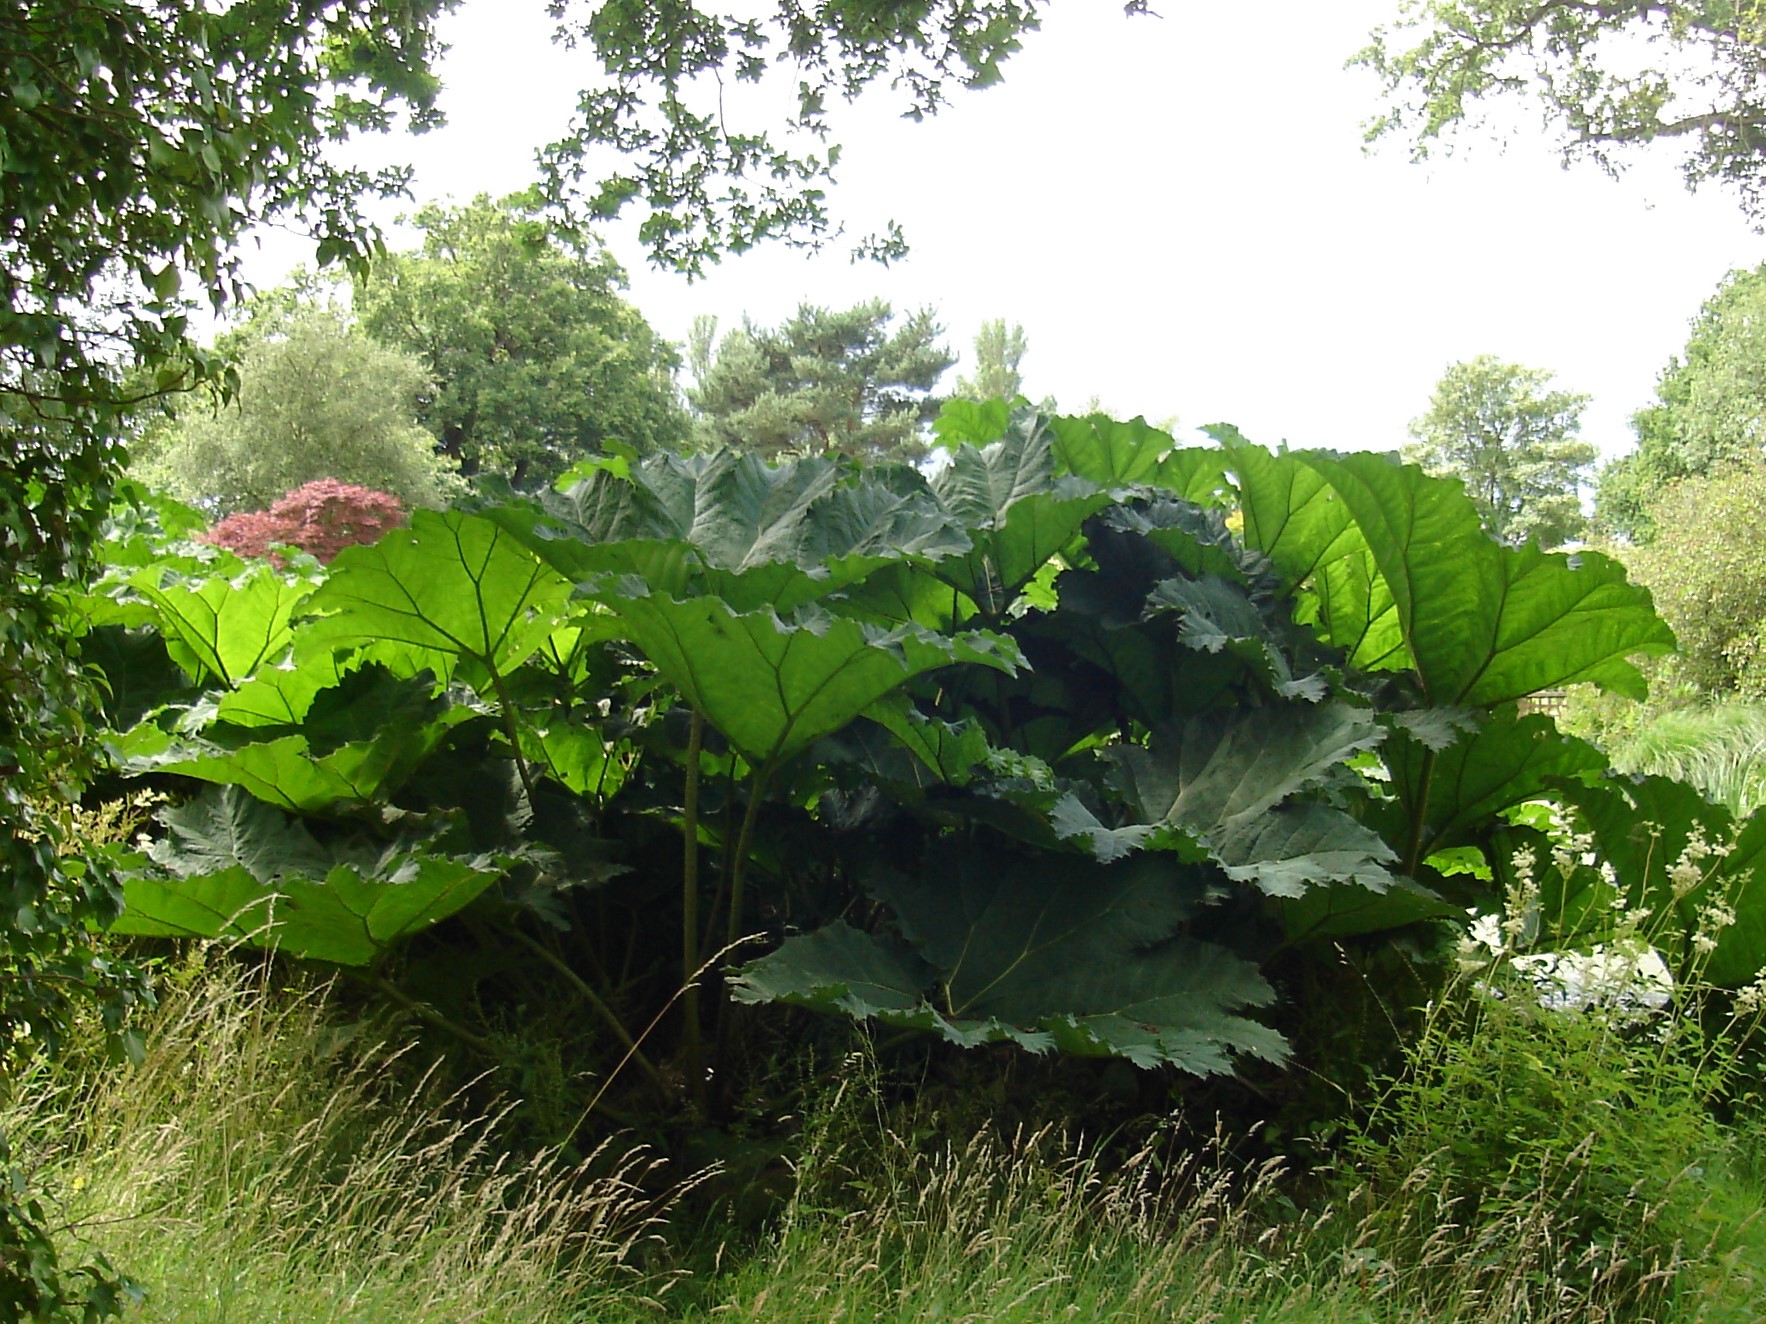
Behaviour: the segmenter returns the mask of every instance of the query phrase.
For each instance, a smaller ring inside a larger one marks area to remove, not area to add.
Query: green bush
[[[1708,1107],[1730,1085],[1736,1046],[1758,1017],[1759,986],[1730,999],[1712,999],[1701,965],[1735,915],[1707,886],[1728,847],[1694,838],[1668,869],[1678,895],[1697,903],[1701,926],[1691,939],[1692,963],[1675,981],[1656,952],[1677,942],[1678,914],[1614,905],[1623,918],[1593,942],[1550,909],[1567,888],[1541,869],[1577,870],[1592,840],[1558,834],[1554,865],[1542,865],[1530,851],[1516,853],[1505,910],[1464,946],[1460,973],[1428,1011],[1423,1027],[1347,1147],[1370,1196],[1379,1241],[1403,1259],[1426,1265],[1430,1243],[1447,1244],[1460,1264],[1498,1241],[1551,1257],[1530,1267],[1540,1283],[1591,1315],[1655,1310],[1681,1284],[1689,1253],[1697,1252],[1708,1177],[1724,1164],[1729,1141]]]
[[[1652,593],[1657,609],[1678,637],[1680,652],[1670,670],[1670,682],[1682,681],[1704,696],[1732,695],[1752,699],[1766,698],[1766,560],[1748,534],[1766,521],[1766,464],[1756,462],[1727,468],[1713,475],[1686,478],[1666,488],[1647,508],[1660,535],[1649,545],[1628,550],[1624,560]]]

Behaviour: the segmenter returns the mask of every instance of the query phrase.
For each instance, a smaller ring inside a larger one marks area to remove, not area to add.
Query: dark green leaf
[[[1561,735],[1549,719],[1541,715],[1519,716],[1512,707],[1487,713],[1478,729],[1461,733],[1454,743],[1435,752],[1404,724],[1384,746],[1394,804],[1387,837],[1415,841],[1416,859],[1451,846],[1478,844],[1478,837],[1501,812],[1539,795],[1563,778],[1588,778],[1606,770],[1606,757],[1586,742]],[[1435,738],[1442,734],[1438,724],[1427,724],[1423,733]]]
[[[963,1045],[1007,1040],[1032,1050],[1119,1056],[1146,1068],[1170,1063],[1199,1076],[1231,1071],[1236,1053],[1278,1061],[1287,1053],[1282,1037],[1243,1014],[1246,1008],[1266,1005],[1274,995],[1252,967],[1213,945],[1175,936],[1197,900],[1172,870],[1139,862],[1108,868],[1076,860],[1024,862],[958,851],[941,862],[937,879],[896,876],[877,880],[874,891],[897,912],[912,950],[840,925],[794,940],[739,973],[734,990],[747,1001],[787,1000],[930,1030]]]
[[[1079,479],[1055,477],[1050,437],[1040,430],[1020,430],[982,449],[966,448],[957,451],[931,484],[945,510],[969,528],[975,548],[964,558],[949,558],[936,564],[936,573],[993,616],[1003,615],[1042,567],[1076,540],[1087,517],[1108,505],[1111,499],[1094,484]]]

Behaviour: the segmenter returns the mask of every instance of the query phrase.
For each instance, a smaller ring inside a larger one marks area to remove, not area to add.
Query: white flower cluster
[[[1734,1015],[1738,1018],[1758,1015],[1766,1010],[1766,974],[1762,974],[1751,983],[1739,990],[1734,997]]]
[[[1733,847],[1732,842],[1712,843],[1706,838],[1703,824],[1695,824],[1681,853],[1669,869],[1668,874],[1673,896],[1678,901],[1706,881],[1709,874],[1705,864],[1707,860],[1720,860],[1729,854]]]

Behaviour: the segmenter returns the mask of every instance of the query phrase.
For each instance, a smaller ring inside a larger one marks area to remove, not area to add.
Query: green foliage
[[[1761,385],[1766,368],[1766,266],[1750,272],[1731,272],[1695,318],[1683,356],[1671,359],[1658,378],[1656,403],[1639,411],[1632,419],[1639,446],[1601,471],[1596,510],[1597,522],[1612,535],[1647,544],[1663,529],[1678,538],[1687,526],[1658,523],[1655,509],[1672,483],[1687,477],[1715,477],[1730,467],[1746,467],[1760,460],[1762,453],[1761,419],[1766,416],[1766,394]],[[1684,510],[1661,511],[1663,519],[1686,515]]]
[[[304,826],[229,785],[157,815],[165,833],[150,851],[153,868],[136,865],[125,891],[127,908],[112,931],[139,935],[242,938],[298,956],[345,965],[370,965],[395,943],[465,908],[505,871],[503,863],[489,858],[450,858],[422,850],[422,840],[369,845],[359,841],[319,843]]]
[[[439,439],[441,451],[462,473],[499,472],[518,485],[549,484],[572,464],[617,442],[643,450],[672,446],[685,439],[687,423],[674,392],[675,353],[621,296],[625,274],[597,240],[543,216],[531,196],[519,195],[496,202],[482,195],[466,206],[426,205],[409,219],[424,234],[421,250],[387,254],[356,278],[354,306],[367,334],[420,359],[435,383],[422,402],[419,418]]]
[[[1714,991],[1710,978],[1727,979],[1722,948],[1738,921],[1722,900],[1724,877],[1753,846],[1729,836],[1725,814],[1712,810],[1712,832],[1660,828],[1672,800],[1697,803],[1696,795],[1669,783],[1642,783],[1626,815],[1595,809],[1591,833],[1579,836],[1551,823],[1499,863],[1508,882],[1504,906],[1480,937],[1461,944],[1461,971],[1433,1005],[1399,1075],[1389,1080],[1349,1147],[1359,1180],[1371,1177],[1376,1221],[1390,1222],[1383,1200],[1401,1207],[1420,1196],[1435,1210],[1436,1233],[1425,1218],[1410,1235],[1458,1238],[1491,1225],[1551,1223],[1582,1252],[1563,1276],[1562,1291],[1574,1298],[1608,1298],[1639,1317],[1653,1317],[1672,1300],[1685,1248],[1700,1241],[1707,1196],[1729,1146],[1708,1105],[1732,1087],[1741,1043],[1759,1030],[1759,984],[1732,1001]],[[1606,878],[1651,873],[1654,884],[1583,906],[1591,858],[1600,858]],[[1671,979],[1657,952],[1675,965]]]
[[[1766,709],[1756,704],[1728,703],[1708,708],[1673,709],[1654,718],[1613,749],[1613,765],[1619,771],[1663,776],[1695,786],[1705,797],[1723,805],[1739,818],[1749,815],[1766,802]]]
[[[692,359],[700,369],[687,397],[699,416],[700,440],[707,446],[752,451],[768,458],[836,453],[869,460],[918,460],[926,454],[921,432],[942,403],[934,394],[940,377],[956,360],[937,340],[942,331],[930,309],[919,310],[891,330],[892,309],[886,302],[876,300],[840,312],[802,304],[795,316],[777,328],[761,328],[749,321],[709,349],[715,322],[698,323]]]
[[[392,5],[355,0],[318,10],[304,1],[218,8],[190,0],[143,6],[118,0],[30,0],[0,16],[0,55],[8,87],[0,109],[0,288],[0,696],[1,839],[0,1017],[9,1074],[34,1047],[54,1046],[72,995],[98,998],[114,1031],[143,989],[138,976],[108,958],[90,935],[113,919],[122,900],[113,878],[81,854],[61,809],[88,776],[84,736],[91,693],[51,595],[86,572],[139,404],[223,372],[218,359],[192,345],[181,281],[193,276],[216,307],[240,295],[235,241],[249,226],[277,217],[315,225],[322,260],[361,255],[371,244],[357,208],[362,194],[400,188],[398,171],[376,178],[330,166],[315,145],[362,127],[382,127],[402,104],[427,119],[436,85],[428,70],[437,0]],[[63,1276],[21,1168],[8,1157],[0,1174],[0,1298],[9,1313],[100,1317],[118,1310],[117,1280],[104,1269]]]
[[[1703,0],[1585,4],[1554,0],[1532,5],[1506,0],[1422,0],[1406,6],[1394,29],[1380,29],[1354,62],[1375,71],[1385,86],[1386,108],[1366,125],[1369,141],[1392,134],[1409,140],[1418,160],[1463,123],[1477,123],[1486,100],[1530,96],[1562,136],[1565,158],[1589,158],[1610,171],[1619,168],[1623,150],[1666,138],[1679,146],[1689,187],[1717,180],[1736,188],[1746,213],[1759,220],[1766,200],[1766,158],[1756,126],[1765,112],[1758,87],[1766,29],[1755,6]]]
[[[437,82],[429,71],[437,0],[388,5],[372,0],[349,0],[320,14],[302,1],[274,0],[249,12],[178,0],[148,8],[114,1],[33,0],[0,20],[10,90],[0,125],[7,143],[4,239],[7,300],[0,324],[8,405],[51,402],[75,411],[128,404],[134,394],[115,380],[113,365],[129,359],[146,366],[148,394],[208,373],[211,362],[191,349],[179,290],[182,277],[193,276],[216,306],[241,295],[234,241],[253,224],[276,216],[316,226],[321,262],[366,255],[373,240],[357,209],[363,194],[402,190],[407,171],[371,176],[333,166],[313,145],[357,130],[385,128],[402,106],[421,124],[433,122]]]
[[[1023,381],[1020,366],[1028,348],[1027,338],[1022,325],[1012,324],[1009,328],[1004,318],[983,322],[974,339],[975,366],[973,376],[959,378],[955,396],[977,401],[998,400],[1012,401],[1022,394]]]
[[[1502,362],[1489,355],[1449,366],[1436,388],[1428,412],[1410,424],[1414,442],[1404,448],[1404,457],[1433,474],[1460,478],[1494,537],[1518,545],[1531,541],[1549,549],[1576,538],[1584,526],[1577,489],[1599,452],[1594,444],[1576,439],[1580,416],[1590,397],[1547,389],[1551,374]]]
[[[238,385],[224,397],[207,392],[180,400],[172,422],[157,429],[136,475],[181,500],[222,515],[264,509],[307,483],[327,479],[386,490],[410,505],[437,505],[449,489],[452,466],[436,455],[436,438],[417,423],[418,401],[433,388],[419,359],[371,340],[337,307],[309,304],[296,297],[271,295],[252,303],[248,320],[219,346],[237,362]]]
[[[1266,966],[1327,959],[1340,941],[1387,942],[1496,894],[1442,853],[1491,850],[1521,800],[1556,797],[1568,813],[1633,822],[1643,810],[1598,780],[1600,756],[1512,706],[1534,690],[1577,680],[1640,693],[1634,656],[1670,646],[1645,597],[1603,556],[1568,558],[1492,540],[1458,485],[1378,455],[1268,454],[1221,428],[1218,446],[1185,450],[1146,424],[1014,414],[1001,403],[954,405],[938,428],[950,456],[937,475],[816,455],[773,466],[750,454],[612,454],[529,496],[490,492],[472,510],[432,513],[323,567],[251,571],[217,550],[119,540],[115,568],[86,605],[95,643],[122,656],[129,631],[157,630],[167,694],[113,737],[128,773],[221,786],[161,815],[162,843],[129,876],[145,925],[238,934],[273,910],[284,950],[379,962],[388,945],[463,905],[476,962],[538,920],[558,935],[546,953],[656,1087],[671,1088],[624,1024],[667,1008],[718,951],[752,933],[776,946],[724,978],[743,1002],[788,1002],[932,1031],[959,1043],[1004,1042],[1213,1074],[1287,1049],[1259,1011],[1279,1005]],[[690,990],[675,1023],[683,1093],[708,1108],[706,1067],[728,1080],[740,1019]],[[1638,890],[1656,886],[1652,863],[1615,839],[1609,852]],[[1737,938],[1723,978],[1744,983],[1766,954]],[[163,843],[194,835],[252,847],[225,859]],[[606,942],[619,943],[629,975],[608,984]],[[1680,832],[1697,805],[1674,801],[1663,820]],[[574,918],[588,888],[601,919]],[[1755,911],[1738,870],[1737,913]]]
[[[1534,544],[1506,547],[1483,532],[1476,507],[1449,494],[1459,486],[1377,454],[1265,456],[1228,430],[1219,431],[1238,476],[1246,542],[1262,551],[1293,584],[1297,619],[1318,623],[1327,639],[1365,671],[1413,671],[1422,693],[1433,708],[1499,707],[1545,689],[1582,680],[1641,699],[1646,688],[1633,656],[1669,651],[1674,638],[1625,578],[1624,568],[1601,554],[1547,555]]]
[[[1673,533],[1629,551],[1628,558],[1639,580],[1648,585],[1663,618],[1672,626],[1681,648],[1671,667],[1674,679],[1702,697],[1736,696],[1752,700],[1766,696],[1766,636],[1760,623],[1766,619],[1766,567],[1750,539],[1737,532],[1757,528],[1766,517],[1766,460],[1730,466],[1712,475],[1687,477],[1660,490],[1644,509],[1652,526]]]
[[[495,688],[542,644],[561,621],[569,584],[520,548],[490,521],[456,511],[442,512],[416,513],[409,529],[394,532],[376,544],[347,549],[308,604],[315,615],[303,640],[318,655],[335,648],[358,648],[374,660],[387,662],[401,679],[429,670],[445,679],[459,671],[474,684]]]
[[[643,214],[637,231],[656,261],[696,275],[725,252],[741,252],[769,238],[813,247],[836,235],[825,196],[842,150],[831,138],[835,108],[881,81],[899,96],[903,113],[918,121],[943,106],[948,83],[980,89],[1000,80],[1000,65],[1019,49],[1021,35],[1037,26],[1042,0],[937,0],[905,6],[890,0],[851,0],[833,7],[789,0],[764,18],[720,14],[687,2],[659,6],[639,0],[597,0],[579,7],[559,5],[561,40],[592,52],[609,77],[581,95],[570,134],[541,153],[547,196],[596,221],[610,220],[634,205]],[[781,66],[788,113],[783,136],[772,122],[745,120],[720,90],[726,84],[760,83],[773,66]],[[905,251],[901,234],[891,225],[889,234],[862,239],[854,253],[888,259]],[[610,146],[625,157],[618,169],[596,179],[602,148]],[[1147,13],[1147,0],[1127,0],[1125,13]]]

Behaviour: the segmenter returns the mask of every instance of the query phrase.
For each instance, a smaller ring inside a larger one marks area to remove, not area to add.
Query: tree
[[[1593,444],[1575,438],[1588,396],[1547,389],[1553,374],[1503,362],[1489,355],[1449,366],[1433,394],[1428,412],[1410,424],[1415,442],[1403,448],[1403,456],[1431,473],[1461,478],[1493,537],[1515,546],[1532,540],[1549,549],[1577,536],[1584,524],[1577,488],[1599,452]]]
[[[688,432],[673,381],[679,357],[620,296],[625,274],[595,239],[543,218],[532,198],[519,195],[497,203],[482,195],[466,207],[425,206],[412,219],[425,234],[421,251],[388,255],[356,281],[356,308],[369,334],[421,357],[436,381],[419,417],[440,437],[442,451],[468,475],[487,469],[504,473],[519,485],[551,481],[574,462],[616,440],[643,450],[677,444]]]
[[[366,485],[390,492],[409,504],[436,505],[443,501],[452,467],[437,455],[435,438],[416,422],[419,399],[431,393],[429,373],[415,356],[373,342],[337,307],[307,302],[285,291],[254,303],[252,317],[223,343],[238,365],[238,388],[231,399],[191,397],[184,401],[151,458],[139,466],[141,478],[186,502],[220,514],[263,509],[302,485],[321,478]]]
[[[58,593],[89,570],[138,408],[153,397],[223,373],[221,362],[192,343],[182,282],[193,277],[216,308],[239,296],[236,240],[248,227],[273,217],[309,223],[324,258],[362,257],[373,245],[357,206],[362,194],[402,188],[402,171],[371,177],[327,165],[317,145],[356,129],[386,127],[403,107],[421,124],[433,117],[432,22],[445,0],[262,0],[219,6],[201,0],[21,0],[0,12],[0,144],[0,526],[0,1073],[35,1050],[53,1050],[76,998],[95,1001],[124,1048],[128,1008],[148,994],[140,973],[103,950],[93,936],[119,914],[122,892],[98,858],[83,858],[68,805],[90,775],[93,751],[83,734],[94,697]],[[120,1311],[123,1284],[102,1262],[63,1264],[21,1167],[0,1133],[0,1317],[94,1319]]]
[[[959,378],[955,394],[960,397],[974,400],[1015,399],[1023,392],[1020,365],[1027,350],[1027,338],[1021,325],[1013,324],[1009,327],[1004,319],[995,319],[983,323],[975,336],[974,345],[976,364],[974,376]]]
[[[686,394],[700,417],[702,439],[709,445],[757,452],[767,457],[837,452],[860,457],[916,461],[926,453],[919,432],[942,407],[934,388],[955,359],[938,340],[943,332],[930,308],[915,312],[891,332],[892,309],[887,302],[876,300],[839,312],[802,304],[795,316],[774,330],[744,320],[743,327],[726,335],[710,356],[705,348],[715,334],[715,321],[697,322],[689,358],[706,367]]]
[[[1638,580],[1650,588],[1659,612],[1676,633],[1680,650],[1671,663],[1676,677],[1709,698],[1740,697],[1756,701],[1766,699],[1766,560],[1748,534],[1766,524],[1766,457],[1755,457],[1712,474],[1686,477],[1657,490],[1645,506],[1650,524],[1674,534],[1632,550],[1626,558]]]
[[[1565,158],[1586,157],[1615,172],[1623,149],[1666,138],[1679,144],[1689,188],[1716,180],[1737,188],[1747,214],[1766,222],[1766,13],[1758,4],[1711,3],[1707,0],[1529,0],[1424,0],[1406,5],[1400,22],[1380,31],[1354,61],[1377,72],[1385,85],[1386,108],[1366,126],[1369,141],[1391,134],[1410,138],[1416,159],[1426,158],[1433,144],[1464,123],[1477,122],[1484,101],[1531,93],[1549,122],[1561,130]]]
[[[724,252],[739,252],[769,238],[814,247],[842,232],[831,221],[825,194],[841,152],[833,140],[830,106],[850,101],[879,80],[905,99],[904,114],[917,120],[938,112],[950,81],[976,89],[998,82],[1001,64],[1018,49],[1046,0],[921,0],[847,0],[835,5],[782,0],[765,19],[711,13],[686,0],[601,0],[597,3],[554,1],[562,41],[591,49],[610,77],[582,94],[570,133],[541,154],[547,197],[594,221],[609,220],[634,205],[644,212],[638,231],[657,262],[697,274]],[[725,94],[727,83],[760,83],[770,69],[782,68],[780,79],[792,104],[781,140],[773,123],[742,122]],[[860,241],[857,253],[887,257],[903,251],[902,235],[893,228]],[[586,165],[607,145],[624,156],[619,169],[592,179]],[[1125,14],[1147,13],[1150,0],[1127,0]]]
[[[326,479],[309,482],[272,503],[267,510],[236,513],[220,521],[199,539],[243,556],[277,558],[277,547],[293,547],[312,555],[323,564],[329,564],[345,547],[373,543],[387,532],[406,523],[406,511],[398,498],[388,493]]]
[[[1633,415],[1638,449],[1606,466],[1600,477],[1596,510],[1598,524],[1611,535],[1633,542],[1646,542],[1655,536],[1651,504],[1666,486],[1685,477],[1716,474],[1732,465],[1750,463],[1766,452],[1766,265],[1749,272],[1730,272],[1696,317],[1683,356],[1671,359],[1658,378],[1656,402]]]

